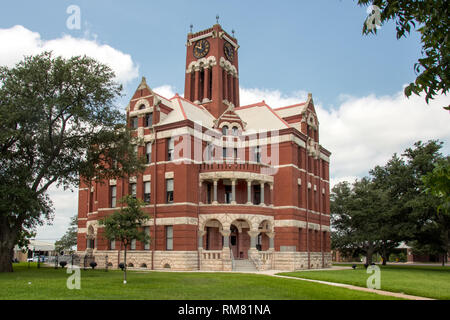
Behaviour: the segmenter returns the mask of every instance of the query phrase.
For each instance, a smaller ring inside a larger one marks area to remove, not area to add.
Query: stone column
[[[251,191],[252,184],[252,180],[247,180],[247,194],[248,196],[247,205],[251,205],[252,203],[251,194],[252,196],[252,189]]]
[[[202,103],[205,103],[210,101],[210,98],[208,92],[209,85],[210,79],[210,71],[209,66],[205,66],[204,69],[204,83],[203,94],[203,98]]]
[[[213,204],[216,205],[218,204],[217,197],[217,189],[218,181],[219,180],[215,179],[213,181],[214,186],[213,191],[214,189],[213,196]]]
[[[269,238],[269,251],[274,251],[274,242],[275,232],[267,232],[266,234]]]
[[[226,70],[224,69],[223,68],[224,75],[224,79],[223,77],[224,81],[223,85],[224,87],[224,95],[223,99],[226,100],[228,99],[228,74]]]
[[[228,100],[233,103],[233,94],[234,90],[233,85],[234,78],[232,74],[230,72],[229,79],[230,84],[229,91],[229,98]]]
[[[257,236],[258,236],[260,232],[258,231],[248,231],[249,236],[251,237],[250,250],[256,250],[256,248]]]
[[[220,231],[222,235],[224,238],[223,249],[229,249],[229,237],[231,233],[231,231],[229,230],[224,230]]]
[[[274,205],[274,184],[272,183],[270,183],[270,206],[273,207]]]
[[[232,185],[232,196],[231,203],[232,205],[236,205],[236,179],[232,179],[231,181]]]
[[[199,67],[195,67],[195,80],[194,97],[194,103],[198,104],[200,103],[199,99],[201,98],[199,97],[200,91],[200,69]]]
[[[203,204],[202,197],[203,186],[203,182],[201,179],[199,182],[199,196],[198,194],[199,200],[199,204]]]
[[[199,250],[203,250],[203,237],[206,233],[207,232],[203,230],[199,230],[198,233],[198,248]]]
[[[261,197],[260,195],[261,199],[261,203],[259,203],[263,206],[265,205],[264,200],[265,202],[264,197],[264,187],[265,183],[263,182],[260,183],[261,192],[260,190]]]

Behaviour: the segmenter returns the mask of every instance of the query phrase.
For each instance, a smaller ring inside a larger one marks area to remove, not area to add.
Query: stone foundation
[[[192,271],[197,270],[208,271],[232,271],[232,261],[229,250],[222,250],[212,251],[200,250],[200,260],[197,251],[154,251],[154,270]],[[260,270],[282,270],[291,271],[308,269],[308,256],[307,252],[277,252],[262,252],[260,255]],[[118,251],[93,251],[94,259],[89,256],[86,267],[89,268],[89,263],[94,260],[97,263],[97,268],[104,269],[108,262],[108,268],[119,269],[118,263],[124,261],[124,252],[120,251],[120,259],[118,256]],[[151,270],[152,266],[152,252],[147,250],[145,251],[127,251],[127,269],[140,269]],[[323,253],[324,261],[322,265],[322,253],[313,251],[310,255],[310,269],[316,269],[327,268],[331,267],[332,259],[331,253]],[[78,252],[79,259],[77,264],[82,268],[84,264],[85,252]]]

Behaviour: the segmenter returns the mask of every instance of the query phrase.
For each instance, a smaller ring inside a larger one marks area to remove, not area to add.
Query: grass
[[[450,267],[426,266],[410,266],[388,265],[386,266],[380,266],[381,270],[381,290],[396,292],[437,299],[450,299]],[[366,287],[366,282],[370,274],[367,274],[363,265],[357,265],[356,271],[351,269],[347,270],[313,271],[283,273],[282,275],[333,282],[349,284],[362,287]]]
[[[81,270],[81,290],[69,290],[66,286],[68,275],[65,269],[56,269],[48,267],[36,268],[34,263],[29,269],[26,263],[14,265],[14,273],[0,273],[0,300],[11,299],[27,300],[32,299],[43,300],[72,299],[81,300],[126,299],[140,300],[144,299],[157,300],[334,300],[338,299],[347,300],[364,300],[393,299],[390,297],[302,281],[278,278],[261,275],[230,273],[208,273],[128,272],[128,283],[123,285],[123,271],[117,270],[106,272],[102,270]]]

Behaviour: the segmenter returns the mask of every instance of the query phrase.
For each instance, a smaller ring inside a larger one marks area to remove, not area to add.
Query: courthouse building
[[[151,217],[142,228],[152,237],[149,244],[133,241],[127,253],[128,268],[187,270],[288,270],[329,267],[331,263],[330,238],[329,173],[330,152],[319,144],[319,124],[311,93],[306,101],[274,110],[263,101],[241,107],[239,95],[238,41],[216,24],[211,28],[200,32],[187,34],[187,45],[184,96],[163,97],[151,89],[144,77],[126,108],[128,123],[137,138],[136,150],[148,160],[144,173],[124,179],[110,180],[88,186],[82,183],[79,188],[78,229],[78,255],[94,257],[99,266],[108,265],[115,268],[123,261],[123,249],[118,241],[108,241],[103,236],[103,230],[98,221],[118,209],[120,199],[130,193],[145,202],[144,210]]]

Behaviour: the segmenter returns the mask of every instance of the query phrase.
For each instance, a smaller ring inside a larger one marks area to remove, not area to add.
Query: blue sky
[[[239,43],[240,95],[242,104],[253,103],[264,100],[273,107],[280,107],[304,101],[307,92],[312,92],[320,124],[320,143],[332,152],[330,168],[331,184],[364,176],[376,165],[382,165],[395,153],[400,153],[418,140],[440,139],[445,142],[444,153],[448,155],[450,137],[449,114],[441,107],[450,104],[450,97],[439,96],[427,106],[423,98],[415,96],[405,99],[402,88],[416,78],[412,67],[421,54],[420,37],[413,31],[409,37],[396,40],[394,23],[383,24],[377,35],[363,36],[361,32],[364,20],[367,16],[366,8],[356,6],[356,0],[281,0],[277,1],[255,0],[137,1],[76,0],[66,1],[29,1],[17,0],[0,3],[0,65],[12,66],[27,55],[49,50],[66,57],[76,54],[88,54],[111,66],[124,86],[124,96],[119,102],[123,110],[143,75],[154,90],[170,98],[176,92],[183,94],[184,88],[186,37],[192,23],[196,32],[210,27],[216,22],[215,15],[220,14],[220,23],[229,33],[234,28]],[[49,192],[56,211],[53,225],[38,228],[38,238],[54,240],[63,235],[73,215],[77,213],[77,192],[63,191],[52,187]],[[65,25],[69,15],[65,12],[70,5],[78,5],[81,11],[81,30],[71,30]]]
[[[139,73],[147,77],[151,86],[157,87],[166,84],[172,85],[176,91],[182,93],[184,89],[185,39],[191,22],[196,32],[214,25],[216,13],[220,15],[220,24],[230,32],[234,29],[241,47],[239,53],[241,86],[251,88],[278,89],[287,94],[300,90],[312,92],[315,98],[330,106],[338,104],[341,95],[366,95],[372,93],[379,95],[389,95],[401,90],[402,86],[414,80],[413,64],[420,55],[419,38],[415,32],[408,39],[396,40],[394,23],[385,25],[377,36],[361,36],[362,23],[367,15],[365,8],[356,6],[356,1],[323,0],[309,1],[288,0],[272,1],[262,0],[230,1],[104,1],[18,1],[1,4],[0,27],[7,28],[19,24],[41,35],[42,39],[53,39],[66,34],[82,38],[88,31],[91,37],[97,35],[97,42],[107,44],[121,51],[132,55],[133,59],[139,67]],[[81,9],[82,30],[70,30],[66,28],[67,13],[66,8],[72,4],[78,5]],[[128,95],[138,85],[138,78],[126,85]]]

